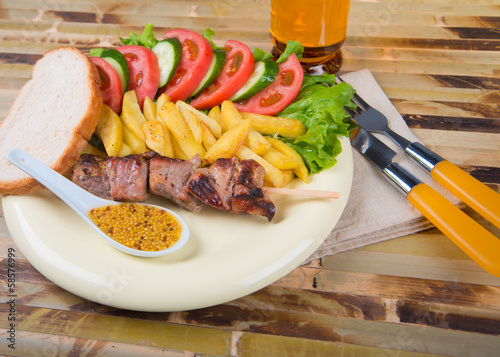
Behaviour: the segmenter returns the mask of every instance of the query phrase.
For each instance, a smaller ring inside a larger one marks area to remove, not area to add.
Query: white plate
[[[62,288],[85,299],[118,308],[143,311],[180,311],[206,307],[230,301],[252,293],[276,281],[297,267],[319,247],[337,223],[347,202],[352,182],[353,164],[351,147],[348,139],[342,138],[343,152],[338,158],[338,163],[332,168],[312,177],[311,182],[306,185],[297,179],[290,185],[297,188],[340,191],[342,196],[338,200],[272,195],[276,207],[276,215],[270,224],[264,217],[234,215],[204,206],[200,213],[192,213],[182,210],[165,200],[151,199],[152,203],[163,205],[177,212],[185,218],[191,230],[190,240],[182,249],[170,255],[156,258],[140,258],[121,253],[103,240],[75,213],[53,194],[44,190],[21,196],[6,196],[1,199],[8,228],[16,244],[31,264],[46,277]]]

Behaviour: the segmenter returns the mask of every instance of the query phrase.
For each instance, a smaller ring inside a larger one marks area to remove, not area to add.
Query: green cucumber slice
[[[122,92],[124,93],[128,90],[128,86],[130,77],[130,73],[128,65],[126,60],[122,53],[115,49],[94,49],[89,52],[93,56],[101,57],[113,67],[117,73],[120,79],[122,86]]]
[[[279,66],[276,62],[269,60],[264,61],[258,61],[255,63],[255,67],[250,77],[247,81],[230,99],[232,101],[240,101],[251,97],[261,91],[274,81],[278,74],[279,70]]]
[[[199,85],[190,97],[193,97],[200,93],[208,87],[217,77],[220,73],[224,64],[225,60],[225,52],[221,49],[214,49],[211,63],[209,68],[206,74]]]
[[[162,87],[168,83],[172,78],[179,64],[181,58],[182,50],[182,45],[178,38],[169,38],[164,40],[159,41],[152,47],[152,51],[156,54],[158,60],[160,71],[160,78],[159,87]]]

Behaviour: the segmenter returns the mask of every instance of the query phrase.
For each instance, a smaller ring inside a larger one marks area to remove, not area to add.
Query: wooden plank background
[[[249,296],[217,306],[193,311],[170,313],[147,313],[118,310],[87,301],[66,292],[43,277],[23,258],[10,238],[5,221],[0,219],[0,339],[0,353],[6,355],[41,356],[228,356],[429,356],[496,356],[500,347],[500,281],[482,270],[435,229],[328,257],[298,268],[274,284]],[[494,0],[388,0],[370,1],[352,0],[347,38],[343,47],[345,72],[368,68],[417,136],[432,149],[498,191],[500,185],[500,4]],[[219,44],[230,38],[270,51],[268,0],[127,1],[105,0],[80,1],[2,0],[0,4],[0,121],[4,118],[18,91],[30,77],[33,64],[44,52],[62,45],[74,45],[86,53],[92,47],[119,46],[118,36],[141,31],[144,23],[153,22],[158,37],[166,29],[180,27],[202,32],[208,26],[215,31],[215,42]],[[6,346],[9,306],[6,299],[7,248],[15,248],[17,256],[17,348],[14,352]],[[467,208],[468,213],[498,236],[500,232]]]

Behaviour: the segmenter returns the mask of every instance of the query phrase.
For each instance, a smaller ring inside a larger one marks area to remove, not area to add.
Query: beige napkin
[[[334,229],[325,241],[306,262],[329,255],[417,232],[432,227],[431,223],[424,217],[408,202],[404,193],[398,188],[376,167],[366,159],[353,148],[354,170],[354,177],[350,197],[341,218]],[[411,141],[420,141],[417,137],[412,133],[399,113],[382,90],[369,70],[366,69],[341,75],[342,79],[353,86],[361,97],[369,104],[380,111],[387,117],[391,129]],[[381,140],[398,153],[394,160],[400,164],[422,181],[435,189],[453,203],[457,205],[461,202],[441,186],[432,180],[428,172],[405,155],[400,147],[383,134],[373,133]]]

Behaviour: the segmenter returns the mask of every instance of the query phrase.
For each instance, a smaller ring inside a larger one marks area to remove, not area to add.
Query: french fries
[[[243,117],[231,101],[224,101],[221,106],[221,115],[222,121],[227,129],[231,128],[234,124],[235,125],[243,121]],[[258,132],[252,127],[249,132],[247,140],[245,144],[253,151],[259,155],[265,154],[271,146],[259,132]]]
[[[142,126],[146,121],[138,103],[136,94],[134,89],[125,93],[123,99],[122,110],[121,115],[121,119],[124,125],[130,129],[134,135],[144,142],[144,134],[142,130]]]
[[[263,135],[268,135],[272,136],[277,135],[287,138],[292,138],[292,139],[305,134],[306,128],[300,120],[280,117],[274,117],[270,116],[244,112],[241,112],[242,117],[250,121],[254,129]]]
[[[140,154],[145,152],[148,151],[145,142],[135,135],[135,134],[131,129],[124,125],[123,128],[123,141],[131,150],[133,154]]]
[[[299,163],[295,160],[273,147],[271,147],[262,157],[273,165],[277,168],[282,170],[293,169],[297,167]]]
[[[168,102],[159,107],[158,114],[161,119],[165,122],[171,133],[189,159],[197,154],[198,154],[203,158],[207,150],[199,143],[198,143],[185,121],[182,115],[176,107],[174,103]]]
[[[142,125],[142,129],[144,133],[145,139],[145,143],[148,148],[154,151],[163,156],[165,156],[165,140],[164,125],[161,121],[157,120],[147,121]]]
[[[180,111],[185,121],[192,133],[196,141],[201,144],[202,142],[201,122],[195,114],[184,106],[182,105],[177,104],[180,103],[184,103],[180,101],[179,100],[176,104],[176,108]]]
[[[100,115],[100,119],[96,127],[96,131],[97,135],[101,140],[105,148],[106,152],[109,156],[117,156],[120,152],[122,148],[123,142],[123,134],[122,123],[119,117],[111,108],[106,105],[103,105]]]
[[[231,101],[226,101],[210,110],[207,115],[182,101],[172,102],[168,96],[163,94],[154,101],[150,98],[146,98],[141,112],[134,90],[124,94],[122,112],[119,116],[104,104],[101,114],[101,118],[95,131],[104,144],[107,155],[122,157],[133,153],[138,154],[152,150],[163,156],[187,160],[198,154],[205,164],[213,164],[218,158],[229,158],[235,156],[241,160],[253,159],[265,168],[265,185],[277,187],[284,187],[297,177],[306,182],[308,181],[308,171],[301,156],[290,146],[275,136],[294,138],[304,134],[306,129],[299,120],[239,112]],[[96,151],[89,147],[87,151]]]
[[[237,158],[241,160],[250,159],[254,160],[264,167],[265,171],[265,180],[271,185],[275,187],[283,187],[287,184],[286,182],[286,178],[282,171],[271,164],[267,161],[244,145],[242,145],[236,153]]]
[[[143,114],[147,122],[148,121],[152,121],[156,120],[157,106],[155,102],[148,97],[146,97],[143,106]]]
[[[266,140],[276,149],[297,162],[297,167],[293,168],[293,170],[296,176],[306,183],[308,182],[309,178],[308,170],[301,156],[291,147],[285,143],[279,140],[270,137],[266,137]]]
[[[209,164],[213,164],[218,158],[229,158],[233,157],[242,145],[247,138],[251,127],[249,122],[243,121],[233,126],[227,131],[208,149],[206,153],[205,158]]]
[[[216,138],[220,138],[222,134],[221,124],[218,121],[199,111],[188,104],[182,101],[177,101],[176,104],[177,106],[186,110],[188,110],[195,114],[199,120],[205,123],[212,133]]]

